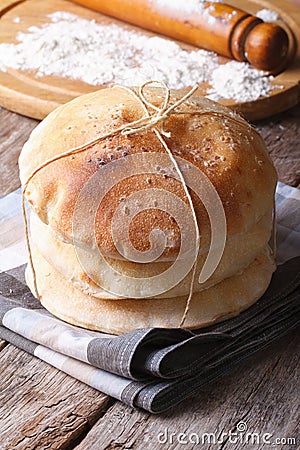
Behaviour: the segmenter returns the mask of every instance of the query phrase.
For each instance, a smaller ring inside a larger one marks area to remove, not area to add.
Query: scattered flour
[[[266,77],[264,72],[254,69],[247,63],[232,62],[219,66],[217,54],[203,50],[186,51],[174,42],[158,37],[150,37],[114,24],[110,25],[99,24],[94,21],[87,20],[66,12],[57,12],[48,16],[51,22],[40,27],[34,26],[29,28],[27,33],[19,33],[17,37],[19,44],[0,44],[0,70],[5,71],[5,67],[20,70],[34,70],[37,77],[52,75],[83,81],[92,85],[119,83],[127,85],[136,85],[151,79],[163,80],[172,88],[181,88],[207,81],[212,87],[209,92],[209,96],[216,100],[223,98],[233,98],[240,101],[254,100],[269,93],[272,89],[270,82],[272,77]],[[189,0],[192,5],[200,2],[193,0]]]
[[[144,34],[129,30],[117,25],[110,25],[98,24],[94,21],[83,19],[68,13],[58,12],[50,15],[51,23],[38,27],[34,26],[29,28],[27,33],[19,33],[17,37],[19,44],[0,44],[0,64],[16,69],[21,69],[37,70],[36,76],[54,75],[77,79],[93,85],[99,85],[109,82],[129,84],[138,84],[150,78],[154,78],[165,81],[173,88],[180,88],[192,85],[207,80],[210,74],[218,65],[218,59],[217,55],[201,50],[189,52],[184,50],[174,42],[160,37],[149,37]]]
[[[6,66],[1,62],[1,58],[0,61],[0,71],[5,72],[7,72]]]
[[[182,13],[189,14],[196,14],[203,10],[207,0],[176,0],[172,2],[169,0],[151,0],[152,7],[156,9],[167,9],[172,12],[182,14]],[[223,0],[215,0],[214,3],[223,3]]]
[[[259,11],[255,14],[255,15],[261,19],[265,22],[273,22],[279,19],[280,17],[276,12],[268,9],[263,9]]]
[[[215,16],[212,14],[215,10],[215,6],[213,3],[205,8],[207,0],[176,0],[172,1],[168,0],[150,0],[151,5],[153,10],[160,12],[164,15],[167,10],[168,15],[175,18],[182,19],[182,15],[184,14],[186,19],[188,16],[192,16],[201,12],[201,15],[204,16],[206,21],[211,24],[215,24],[216,20]],[[223,0],[215,0],[214,3],[223,3]],[[229,16],[224,19],[230,20],[231,15],[227,15]]]
[[[208,97],[216,101],[222,98],[233,99],[237,101],[253,101],[257,99],[261,96],[267,96],[274,87],[269,83],[273,78],[272,76],[266,77],[264,72],[254,68],[248,64],[235,61],[231,61],[224,66],[220,66],[213,71],[210,83],[212,87],[208,92]]]

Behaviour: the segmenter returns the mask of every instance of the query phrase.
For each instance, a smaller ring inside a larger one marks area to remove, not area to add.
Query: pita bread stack
[[[104,89],[77,98],[55,110],[34,130],[22,151],[19,162],[21,179],[30,208],[30,244],[33,266],[28,266],[26,276],[29,287],[51,313],[72,324],[95,330],[118,334],[138,328],[151,327],[179,327],[192,288],[192,294],[184,324],[185,328],[198,328],[235,315],[255,302],[267,290],[275,265],[268,243],[271,235],[276,173],[261,136],[241,118],[225,107],[194,94],[172,111],[166,111],[186,93],[172,90],[164,105],[165,91],[160,87],[147,86],[141,99],[136,91],[118,87]]]

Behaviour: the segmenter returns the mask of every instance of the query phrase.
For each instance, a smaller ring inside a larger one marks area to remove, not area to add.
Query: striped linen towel
[[[1,227],[0,248],[0,330],[0,337],[87,384],[132,406],[140,407],[155,414],[163,411],[192,395],[205,385],[220,377],[246,358],[296,327],[300,321],[300,191],[278,182],[276,197],[277,221],[277,246],[278,268],[266,293],[257,303],[236,317],[201,330],[169,329],[156,328],[140,329],[118,336],[91,331],[69,325],[49,314],[31,294],[24,281],[24,269],[27,258],[20,206],[21,192],[17,191],[0,200],[0,223]]]

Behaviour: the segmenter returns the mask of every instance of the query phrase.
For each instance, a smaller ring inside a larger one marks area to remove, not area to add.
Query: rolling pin
[[[145,0],[75,0],[75,2],[105,14],[155,32],[166,35],[204,49],[209,50],[230,58],[251,63],[256,68],[274,73],[279,71],[284,67],[288,57],[289,47],[289,37],[282,27],[271,23],[265,23],[260,19],[232,6],[221,3],[207,2],[203,4],[199,1],[199,13],[192,12],[184,7],[180,11],[175,1]]]

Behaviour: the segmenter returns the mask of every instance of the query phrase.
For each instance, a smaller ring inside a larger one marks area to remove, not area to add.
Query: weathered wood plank
[[[258,432],[261,440],[264,433],[273,433],[272,438],[299,438],[298,429],[299,420],[297,379],[299,375],[299,357],[296,352],[300,350],[300,337],[294,333],[256,355],[230,374],[169,412],[156,416],[129,408],[119,402],[114,404],[97,423],[75,450],[149,449],[168,448],[174,450],[191,449],[195,447],[189,440],[201,439],[203,433],[214,433],[217,440],[223,432],[235,431],[237,424],[241,421],[245,422],[249,433]],[[202,449],[240,449],[245,447],[239,443],[235,445],[225,437],[223,443],[209,444],[206,437],[206,443],[195,446]],[[264,448],[262,442],[248,447],[257,450]],[[276,448],[297,448],[297,446],[277,445]],[[177,439],[188,440],[187,444],[180,443]],[[179,435],[185,432],[185,436]]]
[[[32,119],[27,118],[0,108],[0,181],[1,179],[0,188],[0,197],[5,195],[14,190],[20,186],[18,166],[18,158],[22,147],[28,138],[32,130],[38,122]]]
[[[77,440],[83,437],[96,421],[100,417],[105,413],[112,401],[109,397],[68,376],[34,357],[8,344],[0,353],[1,380],[0,399],[0,416],[1,420],[0,445],[0,450],[55,449],[62,449],[71,448],[75,445]]]
[[[0,340],[0,352],[7,344],[7,342],[2,340]]]
[[[272,159],[277,169],[280,181],[296,187],[300,185],[300,104],[298,106],[282,114],[273,117],[271,121],[267,120],[257,123],[256,127],[265,140]]]

